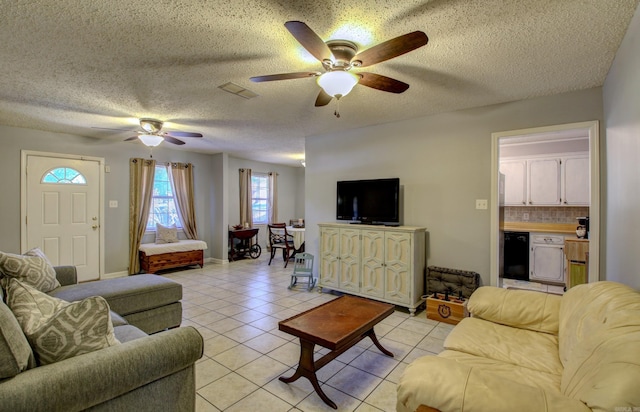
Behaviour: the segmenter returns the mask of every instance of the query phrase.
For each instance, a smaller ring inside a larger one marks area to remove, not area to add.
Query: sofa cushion
[[[595,283],[580,285],[570,289],[564,296],[561,304],[559,341],[560,347],[560,357],[565,366],[560,389],[565,395],[584,402],[589,407],[604,410],[613,410],[621,405],[640,405],[640,392],[637,387],[640,380],[640,292],[619,283],[602,281]]]
[[[562,296],[524,290],[513,290],[484,286],[476,290],[468,302],[467,308],[473,316],[493,322],[534,331],[557,334],[559,325],[559,312]]]
[[[39,364],[44,365],[118,344],[120,344],[115,337],[108,304],[105,299],[99,296],[90,297],[78,302],[71,303],[52,297],[14,279],[10,279],[7,283],[7,305],[11,308],[34,351]]]
[[[35,359],[30,346],[15,317],[9,308],[0,300],[0,379],[10,378],[31,367],[35,366]]]
[[[56,277],[56,273],[53,267],[46,257],[42,257],[32,250],[30,251],[33,256],[29,255],[22,255],[0,252],[0,273],[3,278],[3,285],[5,285],[7,278],[14,278],[43,292],[48,292],[61,286]]]
[[[123,343],[133,340],[149,336],[141,330],[131,325],[121,325],[114,328],[115,335],[118,340]]]
[[[558,339],[556,335],[535,332],[494,323],[478,318],[465,318],[449,333],[444,343],[444,348],[519,366],[533,370],[556,375],[561,375],[563,369],[558,357]]]
[[[561,376],[557,374],[535,370],[511,363],[473,355],[466,353],[450,350],[444,350],[438,354],[438,357],[454,360],[459,363],[467,365],[482,370],[495,376],[505,381],[509,380],[513,380],[533,387],[537,387],[546,391],[559,392]]]
[[[83,299],[89,296],[102,296],[107,300],[112,310],[125,317],[130,314],[140,312],[178,302],[182,297],[182,286],[178,283],[160,276],[149,274],[142,274],[123,277],[60,287],[49,294],[67,301],[75,301]]]

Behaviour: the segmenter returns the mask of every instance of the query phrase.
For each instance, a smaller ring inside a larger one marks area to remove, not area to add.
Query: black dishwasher
[[[505,231],[504,236],[503,266],[504,270],[503,278],[506,278],[529,281],[529,232],[513,232]]]

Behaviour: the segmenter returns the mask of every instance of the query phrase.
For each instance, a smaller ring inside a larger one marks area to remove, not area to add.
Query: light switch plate
[[[476,209],[487,209],[488,207],[488,200],[486,199],[476,199]]]
[[[116,200],[110,200],[109,203],[109,207],[112,208],[117,208],[118,206],[118,201]]]

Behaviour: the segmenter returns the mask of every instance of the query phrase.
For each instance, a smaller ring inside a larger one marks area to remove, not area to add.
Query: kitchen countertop
[[[507,231],[536,232],[567,234],[571,234],[575,236],[577,224],[553,223],[525,222],[504,222],[500,229]]]

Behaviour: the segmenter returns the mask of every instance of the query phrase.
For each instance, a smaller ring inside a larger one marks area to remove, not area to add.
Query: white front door
[[[100,279],[100,257],[101,226],[100,207],[101,181],[100,177],[101,161],[28,154],[26,158],[26,209],[26,250],[36,247],[41,248],[53,265],[72,265],[77,268],[78,282]]]

